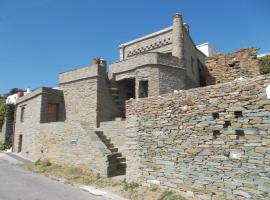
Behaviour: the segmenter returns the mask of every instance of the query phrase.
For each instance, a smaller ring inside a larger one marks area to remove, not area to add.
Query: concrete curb
[[[15,154],[8,152],[0,152],[0,159],[2,159],[10,163],[11,164],[22,164],[31,162],[31,161],[17,154]]]
[[[129,200],[127,199],[126,199],[110,192],[103,190],[98,189],[94,186],[84,185],[85,186],[80,186],[80,190],[81,189],[87,192],[88,192],[93,195],[99,196],[103,196],[109,199],[114,200]]]

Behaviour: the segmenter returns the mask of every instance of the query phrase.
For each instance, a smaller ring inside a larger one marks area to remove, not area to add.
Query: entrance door
[[[19,141],[18,152],[21,152],[22,148],[22,145],[23,135],[19,135]]]

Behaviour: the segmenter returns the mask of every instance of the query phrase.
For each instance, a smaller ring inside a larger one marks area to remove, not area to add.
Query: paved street
[[[7,156],[3,156],[1,153],[0,158],[0,200],[109,200],[109,198],[98,196],[92,195],[78,188],[56,181],[50,179],[41,175],[30,172],[11,164],[9,158],[6,160]]]

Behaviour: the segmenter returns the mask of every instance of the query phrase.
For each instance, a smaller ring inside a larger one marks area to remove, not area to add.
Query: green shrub
[[[259,62],[260,72],[262,74],[269,74],[270,72],[270,55],[269,55],[267,56],[266,56],[259,58]]]
[[[6,104],[0,104],[0,126],[2,124],[6,115]]]
[[[10,141],[8,141],[4,143],[4,148],[6,149],[10,149],[12,146],[12,142]]]
[[[135,182],[131,182],[129,183],[125,181],[127,180],[124,180],[123,183],[123,190],[125,191],[129,191],[133,192],[135,188],[139,187],[139,184]]]
[[[11,104],[6,104],[8,105],[4,105],[6,106],[5,115],[6,116],[8,120],[13,121],[14,119],[15,105]]]
[[[159,198],[158,200],[185,200],[185,198],[181,196],[176,194],[175,192],[169,191],[165,191]]]
[[[0,143],[0,151],[1,151],[5,150],[4,145],[3,143]]]
[[[12,142],[7,142],[3,143],[0,143],[0,151],[7,150],[5,149],[10,149],[12,146]]]
[[[52,165],[52,164],[49,160],[45,159],[47,160],[43,160],[39,159],[33,164],[37,166],[38,165],[42,166],[43,167],[47,167]]]

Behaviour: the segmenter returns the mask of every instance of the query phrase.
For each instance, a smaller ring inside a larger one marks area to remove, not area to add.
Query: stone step
[[[114,99],[114,100],[116,104],[122,104],[121,100],[118,98],[116,99]]]
[[[110,143],[105,143],[105,145],[109,148],[114,148],[114,144]]]
[[[109,148],[111,152],[118,152],[118,148],[114,148],[116,147],[112,148]]]
[[[117,87],[113,86],[112,85],[109,89],[113,91],[119,91],[119,89]]]
[[[99,138],[103,141],[104,141],[108,139],[110,138],[108,138],[104,135],[100,135]]]
[[[125,163],[118,163],[117,165],[117,169],[122,169],[127,167],[127,164]]]
[[[110,94],[114,97],[112,98],[119,98],[119,94],[114,93]]]
[[[103,133],[103,131],[95,131],[96,134],[100,137],[104,136]]]
[[[117,157],[122,157],[122,153],[120,152],[113,152],[112,154],[116,156]]]
[[[126,162],[126,157],[117,157],[116,159],[120,162]]]
[[[110,139],[107,138],[101,141],[104,143],[106,144],[104,145],[109,144],[111,143],[111,139],[109,138]]]

